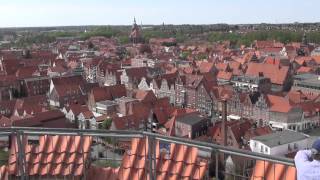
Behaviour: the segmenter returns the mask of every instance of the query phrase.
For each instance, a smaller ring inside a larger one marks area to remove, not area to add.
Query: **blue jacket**
[[[312,156],[311,150],[302,150],[298,152],[295,157],[295,163],[297,171],[297,179],[300,180],[320,180],[320,161],[314,160],[311,159],[311,154]]]

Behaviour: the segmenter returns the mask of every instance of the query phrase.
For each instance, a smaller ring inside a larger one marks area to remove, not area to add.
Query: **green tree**
[[[112,123],[112,119],[110,118],[105,119],[102,123],[102,129],[110,129]]]

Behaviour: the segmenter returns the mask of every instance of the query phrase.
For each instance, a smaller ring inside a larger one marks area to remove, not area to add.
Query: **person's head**
[[[312,147],[311,152],[312,150],[312,157],[315,161],[316,160],[320,161],[320,139],[318,139],[313,143]]]

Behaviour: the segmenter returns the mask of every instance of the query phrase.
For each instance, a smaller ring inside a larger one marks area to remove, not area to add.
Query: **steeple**
[[[129,38],[130,36],[130,39],[134,44],[137,43],[141,42],[142,37],[141,36],[140,29],[136,22],[136,18],[134,16],[134,20],[131,31]]]
[[[307,36],[305,30],[304,32],[302,40],[302,43],[305,45],[307,45],[308,41],[307,43]]]

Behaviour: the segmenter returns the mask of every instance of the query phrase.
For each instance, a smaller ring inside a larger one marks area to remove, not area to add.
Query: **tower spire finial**
[[[136,19],[134,15],[134,24],[136,24]]]

